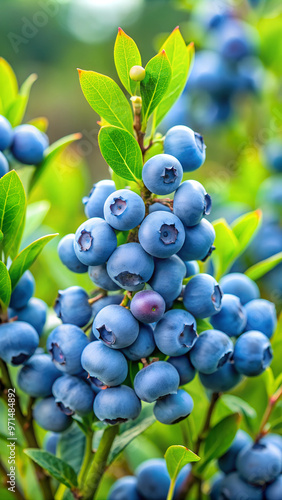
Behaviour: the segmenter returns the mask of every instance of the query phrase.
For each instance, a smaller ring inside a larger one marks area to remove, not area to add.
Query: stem
[[[97,450],[88,471],[85,482],[85,486],[82,491],[82,496],[83,500],[92,500],[95,496],[100,482],[107,465],[107,459],[111,449],[114,440],[119,430],[119,425],[115,425],[107,428],[104,432]]]
[[[85,447],[83,462],[81,468],[78,478],[80,487],[82,487],[92,458],[92,446],[93,432],[89,431],[86,436],[86,440]]]
[[[268,432],[266,428],[267,426],[268,421],[277,403],[281,397],[282,395],[282,384],[278,389],[269,399],[269,401],[266,409],[262,419],[258,434],[256,437],[255,441],[257,442]]]
[[[132,294],[129,294],[131,293],[127,291],[124,295],[124,297],[120,304],[120,306],[125,307],[127,307],[129,300],[131,300],[132,296]]]
[[[88,303],[91,305],[93,304],[104,297],[105,295],[105,293],[101,293],[92,298],[88,299]]]
[[[175,487],[175,479],[171,479],[170,485],[168,493],[167,498],[166,500],[172,500],[173,498],[174,491]]]

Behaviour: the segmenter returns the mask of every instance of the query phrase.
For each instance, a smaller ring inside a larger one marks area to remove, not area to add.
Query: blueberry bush
[[[8,65],[2,61],[3,73],[10,86],[3,98],[3,114],[0,121],[0,141],[4,173],[0,180],[1,310],[0,339],[1,397],[15,420],[1,420],[1,441],[6,448],[9,435],[17,425],[17,485],[14,496],[23,498],[56,499],[160,500],[241,499],[275,500],[281,498],[282,463],[281,370],[282,323],[272,302],[262,297],[256,281],[280,263],[281,254],[254,264],[243,272],[232,272],[236,263],[253,243],[261,226],[262,212],[258,209],[240,216],[230,224],[222,217],[211,223],[206,217],[212,212],[212,199],[202,184],[190,176],[205,163],[206,151],[203,137],[186,125],[177,124],[161,135],[160,125],[183,91],[193,63],[194,45],[187,45],[177,27],[165,41],[159,52],[143,67],[137,44],[120,28],[114,47],[114,62],[126,95],[113,79],[92,71],[78,70],[81,89],[88,103],[100,117],[98,140],[101,153],[109,167],[111,179],[100,180],[83,199],[86,220],[58,242],[58,252],[63,268],[78,274],[89,273],[89,291],[77,285],[59,291],[54,307],[58,320],[56,326],[46,324],[47,308],[43,301],[34,297],[34,280],[29,268],[53,234],[35,241],[19,252],[26,214],[26,195],[18,174],[7,166],[33,165],[27,186],[29,190],[40,180],[40,174],[58,152],[78,136],[70,136],[49,147],[39,121],[22,125],[18,102],[21,91],[4,108],[5,99],[10,100],[13,76]],[[107,471],[110,465],[117,468],[114,485]],[[1,471],[6,474],[5,464],[0,461]],[[160,441],[161,455],[154,443]]]

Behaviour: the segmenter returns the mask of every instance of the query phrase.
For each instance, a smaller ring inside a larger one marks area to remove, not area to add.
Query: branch
[[[266,427],[269,419],[277,403],[281,397],[282,395],[282,384],[278,389],[269,399],[269,401],[266,409],[262,419],[258,434],[256,437],[255,441],[258,442],[268,431]]]

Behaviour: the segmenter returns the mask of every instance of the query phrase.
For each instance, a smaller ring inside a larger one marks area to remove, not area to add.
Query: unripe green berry
[[[138,82],[143,80],[145,77],[145,69],[141,66],[136,65],[131,68],[129,73],[131,80]]]

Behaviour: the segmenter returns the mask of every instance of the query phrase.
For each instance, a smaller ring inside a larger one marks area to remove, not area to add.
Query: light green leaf
[[[104,75],[91,71],[78,70],[82,90],[86,99],[92,108],[107,122],[111,125],[123,128],[133,134],[133,117],[130,105],[125,96],[115,81]]]
[[[242,399],[236,396],[229,394],[223,394],[219,400],[219,404],[224,403],[232,412],[232,413],[236,412],[241,414],[244,418],[247,425],[251,431],[255,430],[257,416],[257,412],[252,406]]]
[[[273,269],[279,264],[282,262],[282,252],[280,252],[260,262],[255,264],[245,271],[245,274],[253,280],[255,281],[261,278],[262,277],[267,273]]]
[[[175,480],[183,467],[189,463],[199,461],[200,457],[187,448],[183,446],[179,445],[173,445],[168,448],[165,454],[165,458],[169,475],[172,480]]]
[[[13,127],[17,126],[21,123],[25,113],[29,98],[31,88],[33,84],[37,79],[37,74],[31,74],[25,81],[22,85],[20,89],[19,93],[9,108],[7,115],[8,120],[9,120]]]
[[[99,133],[98,139],[101,152],[105,160],[114,172],[121,177],[128,180],[137,182],[142,176],[142,168],[143,164],[142,159],[142,154],[138,143],[130,133],[123,129],[115,127],[108,126],[106,127],[102,127]]]
[[[112,179],[114,182],[117,190],[126,188],[128,185],[128,181],[125,179],[116,174],[113,170],[110,170]]]
[[[3,112],[5,116],[10,106],[16,97],[18,92],[18,86],[16,77],[11,67],[6,60],[1,57],[0,60],[0,78],[1,100]]]
[[[25,226],[22,239],[24,240],[34,233],[38,229],[42,223],[50,208],[50,202],[46,200],[40,201],[27,205]]]
[[[121,82],[129,93],[130,95],[135,95],[138,82],[132,81],[129,75],[130,70],[133,66],[137,65],[141,66],[141,56],[137,46],[133,39],[128,36],[120,27],[118,33],[115,44],[114,51],[114,57],[116,69]]]
[[[171,66],[168,57],[164,49],[162,51],[149,61],[145,68],[146,72],[146,75],[144,79],[140,84],[140,89],[142,100],[142,131],[145,132],[148,120],[149,117],[162,100],[168,89],[171,79],[171,73],[172,75]]]
[[[29,448],[29,449],[24,450],[25,454],[44,469],[48,471],[50,475],[69,488],[73,488],[77,487],[77,477],[73,468],[67,463],[48,452],[38,449]]]
[[[281,363],[282,341],[282,313],[280,313],[278,320],[277,327],[272,339],[271,340],[273,350],[273,354],[274,356],[271,364],[271,368],[276,378],[280,375],[281,371]]]
[[[3,176],[0,180],[0,229],[3,233],[4,236],[0,244],[0,249],[2,248],[6,257],[11,256],[11,259],[15,257],[18,251],[23,231],[26,207],[26,198],[24,188],[18,174],[13,170]]]
[[[30,192],[38,181],[43,172],[47,169],[51,162],[55,162],[57,159],[67,147],[75,141],[81,138],[81,133],[75,133],[62,138],[55,142],[46,149],[45,152],[43,161],[38,165],[36,167],[33,175],[30,182]]]
[[[14,289],[17,283],[25,271],[31,266],[38,256],[42,251],[45,245],[55,237],[58,233],[55,234],[47,235],[40,238],[36,240],[29,245],[20,252],[10,266],[9,271],[10,276],[12,285],[12,289]]]
[[[189,71],[192,65],[194,54],[194,44],[190,44],[187,48],[178,26],[173,31],[165,42],[162,47],[166,52],[169,61],[171,65],[172,74],[169,86],[165,95],[161,102],[156,109],[156,127],[160,123],[181,94],[185,86]]]
[[[224,219],[220,219],[212,223],[213,224],[216,234],[215,240],[214,244],[216,249],[212,254],[212,258],[215,268],[215,276],[217,280],[225,273],[236,256],[238,252],[239,247],[239,243],[236,237],[233,232]]]
[[[209,321],[206,319],[197,319],[197,333],[199,334],[203,332],[204,331],[208,330],[212,330],[213,328]]]
[[[62,433],[58,443],[57,449],[59,458],[68,463],[74,470],[78,474],[80,470],[83,459],[85,446],[85,435],[80,429],[77,425],[73,425],[70,429]]]
[[[8,308],[10,300],[11,294],[11,282],[8,270],[4,263],[0,261],[0,308],[4,311]]]
[[[251,242],[258,230],[260,226],[262,219],[262,214],[261,210],[255,210],[255,211],[242,215],[231,224],[231,227],[239,243],[239,248],[237,254],[238,257],[248,246]]]
[[[47,131],[49,123],[47,118],[45,117],[38,117],[29,121],[28,123],[34,126],[39,130],[44,133]]]

